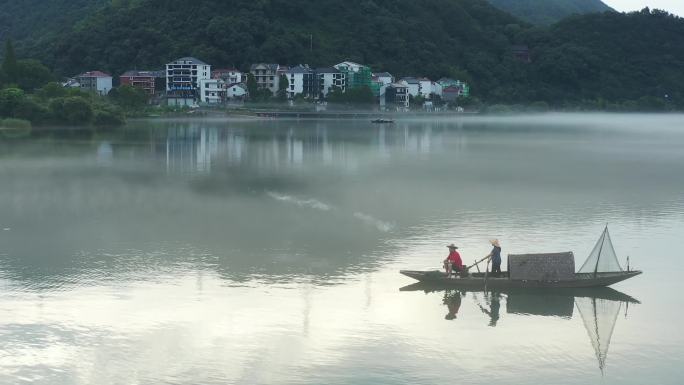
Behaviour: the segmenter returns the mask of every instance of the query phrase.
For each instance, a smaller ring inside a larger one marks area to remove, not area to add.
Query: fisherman
[[[491,271],[493,276],[499,277],[501,272],[501,247],[498,239],[493,239],[489,241],[493,247],[493,248],[488,257],[491,257],[492,267]]]
[[[463,271],[463,267],[462,260],[460,254],[456,250],[459,248],[452,243],[446,247],[449,249],[449,254],[444,261],[444,266],[448,277],[451,277],[452,273],[455,269],[455,272],[459,273]]]

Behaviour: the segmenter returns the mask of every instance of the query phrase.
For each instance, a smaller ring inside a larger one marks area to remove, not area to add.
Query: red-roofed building
[[[148,94],[153,95],[155,94],[157,79],[160,79],[163,75],[162,71],[140,71],[135,70],[131,71],[127,71],[119,77],[120,85],[127,85],[145,90]]]
[[[91,71],[80,74],[76,78],[77,82],[79,83],[82,90],[87,91],[95,92],[102,96],[106,95],[111,91],[112,87],[112,76],[106,73],[99,71]]]

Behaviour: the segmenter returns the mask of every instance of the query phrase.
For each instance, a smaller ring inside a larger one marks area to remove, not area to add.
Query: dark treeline
[[[21,54],[39,59],[60,75],[73,75],[82,71],[97,69],[119,74],[131,68],[155,69],[178,57],[192,55],[216,66],[236,66],[245,71],[251,63],[264,61],[285,64],[307,63],[313,66],[328,66],[346,59],[369,64],[375,71],[387,71],[397,76],[453,77],[470,82],[473,96],[489,104],[525,104],[543,102],[554,108],[626,110],[663,110],[684,108],[684,48],[684,20],[660,11],[645,10],[628,14],[612,12],[571,17],[548,27],[535,27],[495,8],[483,0],[351,0],[344,2],[333,0],[232,0],[159,1],[147,0],[117,0],[68,29],[21,42]],[[516,45],[530,46],[531,64],[516,60],[510,48]]]
[[[3,59],[0,65],[0,128],[24,128],[33,125],[85,125],[112,126],[124,124],[125,115],[141,110],[147,103],[147,94],[142,90],[127,86],[116,88],[106,97],[83,91],[78,88],[66,88],[54,80],[57,79],[48,68],[35,60],[18,60],[11,41],[7,40],[4,48]]]
[[[535,24],[549,25],[573,14],[580,14],[604,12],[612,9],[600,0],[488,0],[491,4],[500,9],[504,10],[521,19],[529,22]]]

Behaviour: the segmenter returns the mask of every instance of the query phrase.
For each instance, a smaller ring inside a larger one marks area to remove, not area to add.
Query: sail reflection
[[[623,306],[628,307],[630,303],[639,305],[639,301],[628,295],[610,288],[558,289],[551,290],[547,289],[534,290],[536,289],[480,292],[463,290],[445,290],[432,286],[419,283],[400,288],[401,291],[443,292],[442,302],[446,307],[448,312],[444,318],[448,320],[457,320],[461,309],[463,300],[470,296],[478,308],[489,318],[488,326],[495,327],[500,320],[501,301],[505,300],[506,313],[521,316],[554,317],[570,320],[575,314],[575,307],[583,322],[596,356],[599,368],[602,374],[605,368],[610,344],[617,320]]]

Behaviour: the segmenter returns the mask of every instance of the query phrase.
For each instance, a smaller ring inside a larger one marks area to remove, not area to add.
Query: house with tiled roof
[[[242,72],[235,68],[224,68],[222,69],[216,69],[211,71],[211,77],[214,79],[222,79],[229,84],[240,83],[246,80]]]
[[[279,75],[282,73],[280,64],[258,63],[256,64],[252,64],[250,68],[250,73],[254,76],[258,89],[267,89],[274,95],[279,91]]]
[[[111,75],[101,71],[96,70],[94,71],[89,71],[76,76],[75,79],[82,91],[94,92],[102,96],[106,95],[112,90],[112,77]]]
[[[420,95],[420,84],[419,80],[413,77],[404,77],[397,83],[400,83],[408,87],[408,91],[411,96],[415,97],[419,95]]]
[[[163,71],[148,71],[130,70],[119,76],[119,81],[120,85],[127,85],[141,89],[150,95],[154,95],[157,87],[157,82],[162,82],[164,76]]]

